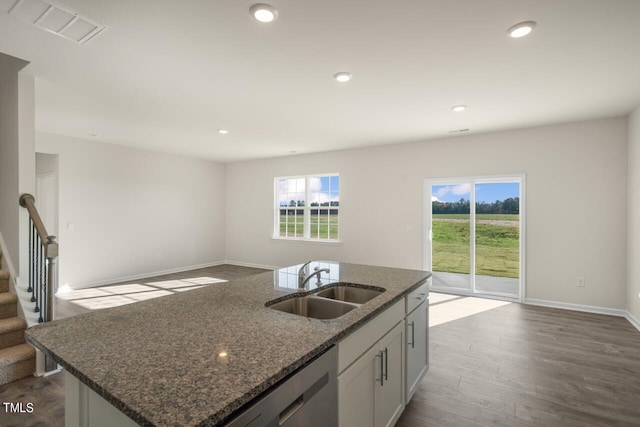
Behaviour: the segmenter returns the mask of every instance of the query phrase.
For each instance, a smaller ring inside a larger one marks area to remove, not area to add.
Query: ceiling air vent
[[[68,8],[52,4],[42,0],[17,0],[8,13],[47,31],[82,45],[86,43],[94,38],[103,31],[106,27],[96,23],[80,15],[76,12]]]
[[[454,130],[449,131],[450,134],[458,133],[462,133],[467,132],[471,129],[466,128],[468,129],[464,129]]]

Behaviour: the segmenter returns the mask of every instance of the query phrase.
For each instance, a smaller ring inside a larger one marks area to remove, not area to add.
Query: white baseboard
[[[526,298],[524,303],[526,304],[570,310],[585,312],[623,317],[627,317],[628,311],[621,309],[617,309],[602,307],[568,303],[545,300]]]
[[[223,263],[231,265],[246,267],[273,270],[280,268],[281,267],[267,265],[251,263],[242,262],[236,261],[227,260]]]
[[[120,277],[74,285],[71,287],[74,289],[80,289],[101,286],[135,280],[181,272],[203,268],[211,267],[225,264],[225,261],[216,261],[213,262],[176,268],[140,274]]]
[[[640,322],[633,314],[628,311],[627,311],[625,316],[628,321],[639,331],[640,331]]]

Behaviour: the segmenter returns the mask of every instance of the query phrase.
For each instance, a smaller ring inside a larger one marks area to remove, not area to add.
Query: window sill
[[[339,240],[322,240],[318,239],[298,238],[290,238],[276,237],[272,237],[272,240],[299,243],[311,243],[315,244],[336,245],[341,245],[343,241]]]

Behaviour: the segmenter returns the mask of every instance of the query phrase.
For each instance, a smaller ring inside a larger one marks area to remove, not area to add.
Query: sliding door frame
[[[499,175],[441,178],[425,178],[423,191],[424,223],[423,260],[425,270],[432,270],[432,205],[431,198],[433,185],[456,184],[471,184],[469,199],[470,203],[470,289],[466,290],[459,288],[456,292],[464,295],[481,296],[512,301],[524,302],[526,290],[526,174],[506,174]],[[475,214],[475,184],[500,183],[500,182],[509,183],[518,182],[520,186],[519,205],[519,296],[515,297],[507,294],[488,292],[477,292],[475,288],[475,278],[476,274],[475,265],[475,242],[476,238],[475,227],[476,223]]]

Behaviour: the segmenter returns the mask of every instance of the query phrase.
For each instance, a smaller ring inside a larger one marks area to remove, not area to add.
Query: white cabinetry
[[[424,283],[398,302],[380,314],[338,343],[338,415],[340,427],[390,427],[394,425],[421,382],[428,369],[428,283]]]
[[[406,317],[407,337],[406,364],[406,404],[410,401],[428,369],[428,300],[421,304],[411,313]]]
[[[345,427],[393,426],[404,409],[404,348],[405,344],[403,314],[405,304],[402,300],[338,344],[339,358],[338,391],[339,407],[339,425]],[[360,347],[360,353],[353,357],[353,349]]]
[[[338,376],[338,394],[339,406],[338,410],[339,426],[343,427],[352,426],[375,426],[375,399],[376,375],[379,375],[379,365],[377,361],[378,348],[374,347],[369,350],[351,366]]]
[[[376,383],[375,392],[375,418],[374,426],[389,427],[393,426],[400,416],[404,408],[404,401],[403,397],[404,381],[404,328],[401,322],[381,340],[378,347],[379,355],[377,357],[380,363],[379,379]]]
[[[406,361],[405,366],[406,378],[405,403],[409,402],[413,396],[428,369],[428,311],[429,307],[428,294],[428,284],[426,283],[407,296],[407,316],[405,320],[406,330]]]

